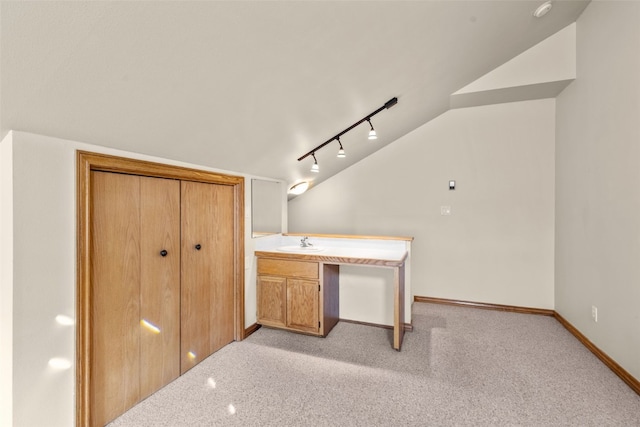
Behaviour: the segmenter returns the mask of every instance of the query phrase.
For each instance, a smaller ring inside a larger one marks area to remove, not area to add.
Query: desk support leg
[[[393,348],[400,351],[404,335],[404,326],[405,314],[404,316],[405,300],[404,290],[405,284],[405,268],[403,263],[403,265],[394,269],[394,339]]]

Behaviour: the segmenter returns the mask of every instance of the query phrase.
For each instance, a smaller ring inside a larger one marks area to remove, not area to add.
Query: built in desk
[[[321,248],[305,248],[292,245],[255,251],[258,262],[258,307],[260,324],[323,336],[327,334],[338,320],[338,301],[331,295],[331,287],[338,287],[338,265],[354,265],[393,269],[394,273],[394,286],[393,348],[400,351],[405,329],[405,264],[409,251],[402,249],[389,250],[377,248],[355,247],[333,247],[323,244]],[[318,296],[318,300],[315,306],[312,300],[314,289]],[[314,312],[320,320],[315,325]]]

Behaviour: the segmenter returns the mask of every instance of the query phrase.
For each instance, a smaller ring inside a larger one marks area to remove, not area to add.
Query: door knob
[[[196,250],[200,250],[201,249],[201,245],[200,244],[196,244],[195,247]]]
[[[167,250],[165,250],[163,249],[160,253],[161,256],[164,257],[168,254]]]

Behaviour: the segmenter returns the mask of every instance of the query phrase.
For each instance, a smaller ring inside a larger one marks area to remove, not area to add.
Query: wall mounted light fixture
[[[377,138],[376,132],[371,123],[371,118],[383,110],[388,109],[397,104],[398,100],[396,96],[385,103],[384,105],[353,124],[302,156],[297,159],[301,161],[309,156],[314,157],[314,163],[311,169],[312,172],[319,172],[319,168],[315,154],[318,151],[335,140],[339,143],[340,149],[337,157],[345,157],[344,150],[339,138],[343,135],[362,123],[366,121],[370,124],[370,129],[368,139],[372,140]]]
[[[306,181],[302,181],[290,187],[288,191],[290,194],[297,195],[303,194],[308,188],[310,184]]]

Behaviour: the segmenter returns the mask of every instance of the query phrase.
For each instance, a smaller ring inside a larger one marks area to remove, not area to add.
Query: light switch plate
[[[441,206],[441,215],[451,215],[451,207],[449,206]]]

